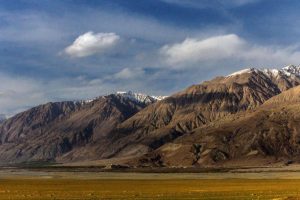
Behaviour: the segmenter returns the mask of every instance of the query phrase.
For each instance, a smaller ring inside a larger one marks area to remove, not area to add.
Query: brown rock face
[[[77,102],[68,102],[50,103],[36,107],[15,116],[4,122],[0,127],[1,142],[0,149],[1,164],[10,163],[14,163],[45,160],[54,160],[58,157],[77,148],[96,141],[106,137],[112,128],[145,107],[145,105],[117,95],[108,95],[110,96],[101,97],[89,103],[84,104]],[[80,155],[84,157],[89,155]],[[97,157],[97,155],[92,156]]]
[[[192,148],[196,144],[200,146],[197,164],[202,165],[213,165],[217,164],[228,165],[250,165],[248,160],[256,162],[251,165],[262,165],[268,162],[280,162],[295,161],[299,162],[300,148],[300,92],[300,86],[298,86],[273,97],[264,103],[263,105],[252,111],[246,111],[233,115],[229,115],[223,119],[217,120],[206,126],[200,127],[165,145],[156,150],[156,154],[158,153],[162,155],[162,161],[167,165],[178,165],[179,163],[185,165],[191,165],[196,158],[195,154],[188,147]],[[169,151],[170,147],[176,147]],[[177,155],[185,155],[181,157]]]
[[[31,109],[25,112],[17,114],[17,115],[5,121],[0,127],[1,143],[9,143],[19,139],[24,138],[32,134],[36,134],[36,132],[40,132],[42,128],[52,122],[61,120],[66,116],[78,109],[79,109],[80,105],[79,103],[69,102],[57,102],[55,103],[48,103]]]
[[[280,94],[282,90],[290,88],[300,83],[297,78],[289,82],[289,77],[279,76],[276,79],[267,75],[263,71],[251,70],[249,72],[226,77],[219,77],[201,84],[192,86],[183,91],[173,95],[161,101],[151,105],[141,111],[118,126],[113,132],[113,148],[107,157],[129,155],[132,151],[136,156],[137,154],[134,150],[138,144],[142,153],[149,152],[158,149],[162,146],[171,142],[177,138],[182,137],[186,134],[200,127],[205,126],[223,118],[241,112],[252,110],[260,106],[267,100],[276,95]],[[218,156],[224,158],[227,156],[217,151]],[[189,152],[191,147],[186,148]]]

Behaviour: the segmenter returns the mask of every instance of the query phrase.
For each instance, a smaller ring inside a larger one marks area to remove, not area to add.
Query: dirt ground
[[[38,200],[43,199],[47,200],[70,199],[86,200],[107,199],[199,199],[204,200],[208,199],[223,200],[244,200],[263,199],[278,200],[282,199],[291,200],[300,199],[300,172],[254,172],[200,173],[136,173],[94,172],[61,172],[25,170],[17,169],[7,169],[5,170],[0,170],[0,199],[6,200],[23,199]]]

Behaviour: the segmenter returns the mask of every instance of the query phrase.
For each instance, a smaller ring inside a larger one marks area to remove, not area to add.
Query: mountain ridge
[[[109,96],[100,97],[95,100],[85,104],[71,101],[65,102],[48,103],[43,105],[38,106],[18,114],[10,118],[0,125],[1,145],[0,144],[1,159],[1,163],[22,162],[34,160],[52,160],[57,156],[79,146],[83,145],[101,137],[105,137],[105,134],[118,123],[127,118],[146,106],[147,105],[116,95],[107,95]]]
[[[65,163],[80,162],[85,162],[94,160],[121,163],[137,167],[159,167],[163,166],[172,167],[221,165],[225,163],[232,163],[236,159],[240,161],[250,158],[256,160],[258,164],[262,164],[262,159],[272,163],[279,159],[292,159],[297,153],[293,154],[288,149],[297,152],[297,142],[283,141],[289,136],[298,137],[298,127],[295,123],[298,119],[297,107],[298,103],[300,79],[300,68],[292,65],[279,70],[252,68],[236,72],[227,76],[219,77],[189,87],[170,96],[161,98],[132,92],[121,92],[88,100],[50,103],[38,106],[16,115],[4,121],[0,126],[0,164],[7,164],[38,161],[48,161]],[[287,126],[293,127],[296,131],[291,134],[291,130],[276,124],[281,121]],[[287,153],[280,155],[280,149],[275,146],[284,144],[288,147],[280,148]],[[268,135],[269,141],[262,137],[263,129]],[[280,138],[271,134],[278,134],[282,131]],[[280,114],[287,106],[284,110],[287,114]],[[286,101],[293,102],[290,106]],[[252,141],[251,137],[259,138]],[[288,126],[288,120],[293,122]],[[265,131],[266,127],[271,131]],[[245,127],[239,125],[244,123]],[[273,136],[278,140],[273,140]]]

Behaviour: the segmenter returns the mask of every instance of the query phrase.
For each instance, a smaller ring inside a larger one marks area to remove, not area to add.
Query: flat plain
[[[47,200],[70,199],[86,200],[107,199],[199,199],[232,200],[236,199],[241,200],[259,199],[284,200],[293,200],[300,199],[300,172],[258,172],[238,173],[234,172],[220,173],[172,173],[168,174],[142,173],[91,172],[60,172],[42,171],[20,170],[2,170],[0,173],[0,199],[27,199],[34,200],[43,199]]]

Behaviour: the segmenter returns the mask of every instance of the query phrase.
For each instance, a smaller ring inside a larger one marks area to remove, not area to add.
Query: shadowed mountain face
[[[138,146],[141,153],[151,152],[194,130],[195,129],[212,123],[215,121],[237,113],[255,109],[272,97],[279,94],[283,91],[300,83],[298,77],[289,77],[284,75],[276,77],[270,76],[262,71],[251,69],[244,73],[231,75],[226,77],[219,77],[210,81],[205,82],[199,85],[195,85],[188,88],[163,100],[149,106],[141,111],[118,126],[113,132],[113,148],[108,157],[112,156],[137,155],[135,149]]]
[[[34,161],[35,160],[53,160],[57,157],[76,148],[93,142],[101,138],[105,138],[110,131],[118,124],[131,116],[146,106],[145,104],[117,95],[111,95],[102,97],[88,103],[81,102],[70,102],[50,103],[36,107],[12,117],[3,123],[0,127],[1,142],[0,149],[0,157],[2,163]]]
[[[263,105],[252,111],[242,112],[234,115],[230,115],[222,119],[215,121],[206,126],[200,127],[181,137],[157,149],[156,153],[162,155],[162,161],[168,165],[189,165],[193,164],[208,165],[220,164],[235,165],[262,165],[274,162],[280,162],[295,161],[299,162],[300,148],[300,117],[299,113],[300,109],[300,85],[273,97],[263,104]],[[198,153],[196,154],[196,146],[198,146]]]
[[[226,163],[244,165],[246,159],[250,163],[251,158],[256,163],[274,162],[279,159],[291,159],[299,153],[298,144],[298,108],[299,90],[296,86],[300,84],[299,67],[290,66],[279,70],[267,70],[249,69],[234,73],[225,77],[219,77],[188,88],[171,96],[161,100],[145,95],[130,93],[121,93],[97,98],[93,101],[81,102],[70,102],[50,103],[36,107],[12,117],[0,125],[0,159],[2,164],[41,160],[49,160],[65,163],[107,159],[124,160],[130,165],[155,166],[169,166],[218,165]]]
[[[36,135],[37,133],[42,131],[42,129],[50,123],[60,120],[71,113],[80,108],[80,104],[72,102],[59,102],[55,103],[49,103],[31,109],[25,112],[18,114],[12,118],[8,119],[0,128],[1,134],[1,143],[8,143],[32,135]]]

